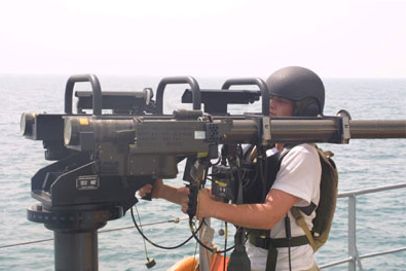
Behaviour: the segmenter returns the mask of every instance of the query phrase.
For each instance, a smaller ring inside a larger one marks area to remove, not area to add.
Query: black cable
[[[149,259],[148,252],[147,253],[147,248],[146,244],[145,239],[143,239],[144,247],[145,255],[147,260]],[[140,222],[140,228],[142,232],[143,230],[141,220],[138,210],[139,209],[135,206],[138,218]]]
[[[220,156],[217,161],[215,163],[211,163],[210,161],[209,166],[210,167],[219,165],[222,159],[221,158]]]
[[[227,252],[235,248],[235,245],[229,248],[222,250],[219,251],[214,249],[207,246],[200,240],[196,234],[200,229],[204,222],[204,218],[203,220],[200,224],[197,230],[195,231],[193,231],[193,223],[192,219],[189,219],[189,224],[192,234],[192,235],[199,244],[200,245],[212,253],[222,254],[223,253],[226,251]]]
[[[155,260],[153,258],[149,258],[149,257],[148,253],[145,239],[143,239],[144,248],[146,260],[146,267],[149,269],[155,266],[156,264]],[[135,206],[135,207],[140,224],[141,231],[143,231],[142,225],[141,218],[139,214],[137,206]]]
[[[288,253],[289,267],[289,271],[292,271],[291,260],[291,238],[292,240],[291,232],[291,228],[290,219],[288,215],[289,214],[286,214],[285,219],[285,229],[288,242]]]
[[[136,221],[134,216],[133,207],[130,210],[132,220],[133,220],[134,225],[142,237],[149,243],[154,246],[158,248],[165,249],[176,249],[182,246],[183,246],[190,241],[193,237],[194,236],[192,231],[192,235],[183,242],[175,246],[165,246],[159,245],[155,243],[145,236],[145,235],[139,227]],[[201,224],[196,231],[196,232],[200,230]]]
[[[227,242],[228,228],[228,224],[229,223],[225,222],[225,229],[224,248],[225,248],[224,252],[223,267],[223,271],[226,271],[226,265],[227,249],[226,251],[227,247]]]
[[[290,244],[288,248],[288,252],[289,266],[289,271],[292,271],[291,260],[291,248]]]

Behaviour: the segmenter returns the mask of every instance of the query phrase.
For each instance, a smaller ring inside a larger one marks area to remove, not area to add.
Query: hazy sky
[[[145,0],[140,1],[134,0],[0,0],[0,73],[53,73],[72,74],[81,73],[165,76],[174,75],[215,76],[266,76],[278,68],[289,65],[301,65],[313,69],[323,77],[406,77],[406,1],[376,0],[297,0],[260,1],[216,0]]]

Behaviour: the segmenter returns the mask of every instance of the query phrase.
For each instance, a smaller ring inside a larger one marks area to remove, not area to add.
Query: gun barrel
[[[350,124],[351,138],[365,138],[363,139],[372,138],[406,138],[406,120],[350,120]]]
[[[179,120],[164,118],[160,119],[152,118],[106,119],[87,117],[67,117],[65,121],[65,145],[82,145],[87,144],[91,149],[95,141],[100,143],[109,141],[114,144],[131,143],[133,153],[191,153],[204,151],[212,143],[216,144],[229,143],[248,143],[255,144],[262,141],[265,133],[269,133],[269,142],[290,143],[304,142],[325,143],[347,143],[351,139],[361,139],[406,138],[406,120],[350,120],[346,123],[342,117],[325,117],[317,119],[299,119],[295,118],[277,119],[271,119],[268,125],[263,125],[261,121],[269,121],[265,118],[253,118],[249,119],[235,118],[215,118],[213,122],[209,122],[198,120]],[[213,126],[216,132],[212,133]]]
[[[269,129],[272,142],[288,143],[297,142],[315,142],[338,143],[343,143],[343,133],[346,128],[350,139],[363,139],[406,138],[406,120],[350,120],[348,127],[343,127],[342,118],[328,118],[324,119],[310,119],[306,120],[300,119],[271,119]],[[225,142],[243,142],[249,140],[251,143],[253,138],[258,137],[258,128],[254,120],[235,120],[229,132],[225,137]]]

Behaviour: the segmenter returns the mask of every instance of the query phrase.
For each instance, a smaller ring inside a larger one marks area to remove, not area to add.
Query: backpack
[[[335,163],[331,158],[334,154],[329,151],[324,151],[316,146],[319,156],[322,170],[320,186],[320,199],[319,204],[316,208],[316,215],[312,222],[313,222],[313,227],[312,231],[309,230],[299,207],[292,207],[290,211],[295,219],[296,223],[303,229],[309,242],[314,251],[317,251],[321,246],[325,244],[328,239],[329,233],[331,228],[336,206],[337,195],[338,191],[338,172]]]
[[[290,211],[295,220],[296,224],[302,228],[311,247],[316,251],[327,241],[332,224],[335,210],[338,190],[338,173],[335,163],[332,159],[334,154],[332,152],[323,150],[314,144],[319,155],[321,166],[320,200],[318,205],[312,204],[306,207],[292,207]],[[268,182],[265,189],[266,194],[272,186],[280,167],[282,160],[289,151],[281,155],[277,154],[267,158],[269,163],[265,166],[271,169],[268,175]],[[256,180],[248,188],[245,192],[244,199],[244,203],[259,203],[261,200],[258,200],[261,193],[256,192],[259,190],[264,191],[260,187],[260,181]],[[316,217],[312,220],[313,226],[312,231],[308,228],[303,216],[303,213],[309,215],[314,209],[316,213]],[[264,235],[264,230],[251,230],[249,232],[256,235]],[[265,199],[262,196],[262,202]]]

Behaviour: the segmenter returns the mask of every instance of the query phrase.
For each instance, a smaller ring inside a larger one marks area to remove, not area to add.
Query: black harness
[[[295,237],[291,237],[290,220],[287,214],[285,220],[285,224],[286,238],[270,238],[270,230],[248,229],[248,240],[253,245],[268,250],[266,267],[265,271],[274,271],[276,267],[277,257],[278,253],[277,248],[287,248],[309,244],[309,241],[305,235]],[[266,168],[268,173],[265,180],[266,182],[264,186],[263,180],[256,178],[250,186],[244,188],[244,203],[264,203],[267,192],[271,189],[275,181],[276,177],[279,170],[283,159],[293,146],[289,146],[287,151],[282,154],[279,152],[269,157],[265,157],[264,165]],[[309,215],[316,209],[317,205],[312,203],[308,206],[299,208],[304,214]],[[265,170],[259,168],[256,170]],[[289,263],[290,261],[290,255],[289,257]]]

